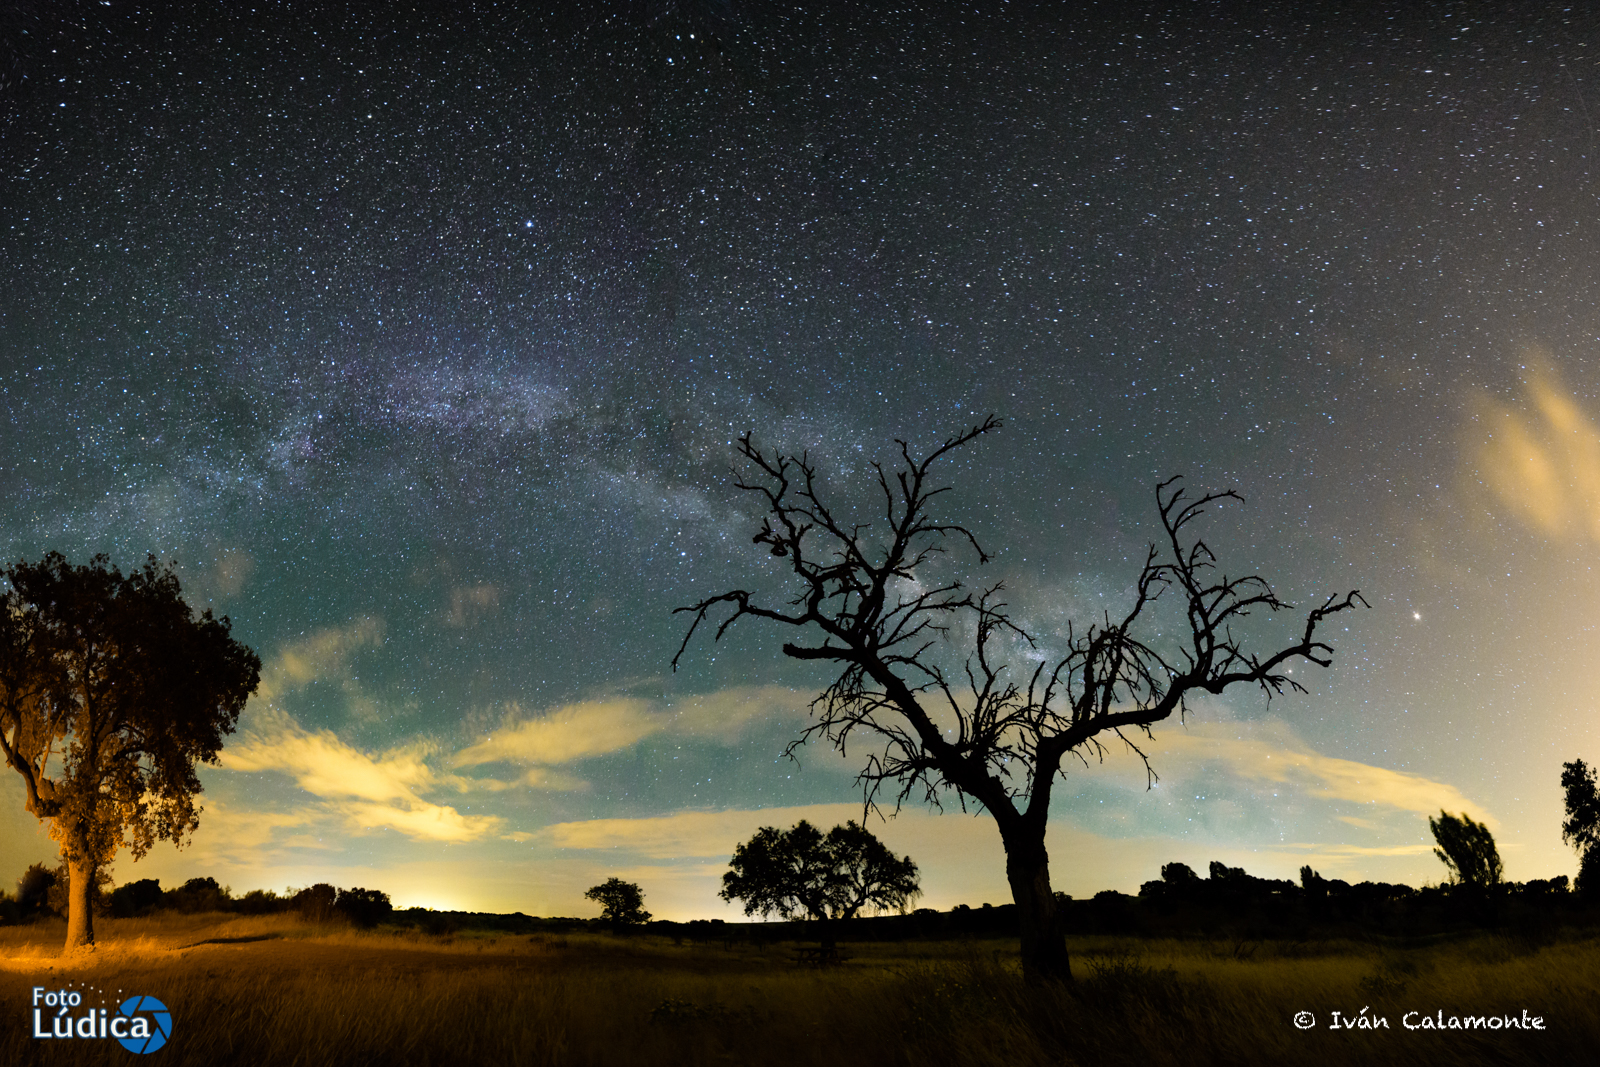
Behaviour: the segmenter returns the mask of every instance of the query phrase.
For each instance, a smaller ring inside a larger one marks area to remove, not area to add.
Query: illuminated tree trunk
[[[93,865],[87,861],[75,860],[68,863],[69,876],[68,897],[68,927],[65,947],[68,951],[93,945],[95,940],[93,929],[91,899],[96,873]]]
[[[1007,857],[1007,874],[1017,911],[1020,937],[1021,961],[1025,979],[1030,983],[1054,981],[1072,982],[1069,954],[1065,946],[1063,926],[1050,880],[1048,857],[1041,830],[1036,834],[1020,830],[1003,836]]]

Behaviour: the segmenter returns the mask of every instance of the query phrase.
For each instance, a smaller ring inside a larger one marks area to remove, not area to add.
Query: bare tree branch
[[[1048,970],[1058,940],[1043,843],[1051,789],[1067,757],[1104,759],[1103,735],[1115,735],[1143,762],[1150,786],[1158,780],[1147,753],[1129,734],[1186,712],[1188,698],[1242,684],[1257,686],[1267,697],[1305,689],[1287,673],[1292,660],[1329,666],[1334,648],[1316,635],[1325,620],[1365,602],[1357,591],[1331,596],[1308,612],[1297,640],[1262,654],[1246,646],[1232,628],[1254,614],[1292,610],[1260,575],[1227,576],[1207,543],[1188,530],[1214,506],[1243,502],[1232,490],[1190,497],[1176,477],[1156,486],[1156,502],[1165,537],[1150,547],[1125,612],[1080,629],[1069,625],[1059,658],[1039,662],[1024,680],[1015,676],[1002,651],[1012,642],[1037,658],[1038,640],[1011,619],[997,583],[975,594],[954,580],[924,587],[919,578],[952,541],[970,546],[981,564],[990,559],[971,529],[933,516],[932,506],[949,488],[932,483],[934,463],[1002,426],[993,416],[917,458],[901,440],[899,468],[872,465],[883,514],[883,525],[846,524],[822,498],[818,472],[808,456],[761,452],[747,433],[737,445],[747,467],[733,485],[760,498],[765,512],[753,541],[785,561],[795,589],[785,609],[763,606],[749,590],[733,590],[675,610],[694,615],[672,663],[675,670],[696,630],[727,605],[732,608],[715,626],[714,641],[745,616],[781,623],[812,635],[782,644],[789,658],[836,663],[840,673],[811,704],[812,719],[786,752],[819,738],[844,752],[858,735],[873,745],[858,776],[867,813],[892,796],[896,811],[912,795],[936,806],[952,790],[963,808],[973,801],[995,818],[1008,852],[1008,876],[1024,915],[1024,965]],[[965,683],[959,697],[946,674],[953,623],[970,624],[974,641],[959,671]],[[1152,643],[1156,610],[1181,612],[1183,641]],[[1045,941],[1030,948],[1030,924],[1046,926]]]

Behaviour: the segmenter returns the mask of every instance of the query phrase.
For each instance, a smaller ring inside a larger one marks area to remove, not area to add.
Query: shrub
[[[211,877],[190,878],[178,889],[167,892],[162,900],[166,907],[186,913],[192,913],[230,910],[232,902],[230,889],[221,886]]]
[[[16,900],[20,910],[26,915],[32,915],[49,907],[49,892],[57,877],[56,873],[38,862],[30,866],[19,880]]]
[[[108,903],[110,914],[119,918],[135,917],[149,912],[161,903],[164,895],[158,879],[142,879],[119,886],[109,894]]]
[[[334,886],[324,883],[319,883],[299,891],[292,899],[293,906],[307,921],[324,922],[332,920],[338,913],[335,908],[338,892]]]
[[[388,895],[382,891],[359,888],[352,888],[338,893],[335,909],[354,925],[364,928],[371,928],[389,919],[393,909]]]
[[[247,915],[259,915],[276,913],[288,910],[291,906],[291,901],[288,896],[281,897],[271,890],[254,889],[248,892],[234,903],[235,911]]]

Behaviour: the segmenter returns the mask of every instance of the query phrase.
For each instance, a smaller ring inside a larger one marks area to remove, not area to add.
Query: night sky
[[[1488,821],[1514,880],[1576,872],[1559,835],[1561,762],[1600,758],[1594,637],[1600,618],[1600,307],[1600,24],[1581,7],[1544,4],[1162,5],[783,6],[713,0],[582,6],[545,16],[491,4],[331,13],[327,4],[30,3],[0,12],[0,544],[5,558],[175,559],[190,602],[222,612],[265,662],[262,685],[205,785],[206,813],[190,848],[116,862],[114,881],[211,875],[237,892],[326,882],[386,889],[397,904],[592,916],[581,891],[615,873],[640,884],[658,917],[738,917],[715,893],[733,847],[760,826],[860,818],[859,753],[781,755],[828,676],[778,652],[785,635],[748,621],[669,668],[686,620],[670,610],[735,585],[780,592],[781,564],[752,542],[759,513],[729,482],[738,435],[815,458],[840,499],[868,505],[868,463],[905,437],[920,452],[993,412],[1007,425],[948,464],[947,514],[970,525],[994,560],[954,552],[948,565],[971,581],[1005,581],[1014,613],[1044,645],[1126,601],[1156,523],[1154,483],[1172,475],[1246,497],[1203,530],[1229,573],[1259,572],[1301,606],[1356,587],[1373,608],[1337,618],[1333,669],[1296,668],[1310,693],[1272,700],[1235,690],[1156,732],[1153,790],[1137,758],[1117,747],[1058,788],[1050,841],[1055,886],[1076,896],[1136,888],[1172,859],[1292,879],[1303,863],[1346,880],[1441,881],[1425,817],[1445,807]],[[994,824],[949,805],[870,825],[923,867],[924,906],[1009,900]],[[56,854],[8,771],[0,790],[0,885]],[[1277,618],[1260,630],[1287,642],[1296,620]]]

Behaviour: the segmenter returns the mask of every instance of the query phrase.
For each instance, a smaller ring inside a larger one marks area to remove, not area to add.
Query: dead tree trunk
[[[1007,875],[1016,907],[1019,927],[1021,961],[1025,978],[1031,983],[1046,981],[1072,982],[1069,954],[1065,945],[1064,926],[1050,881],[1048,856],[1041,832],[1014,831],[1003,836],[1007,860]]]

